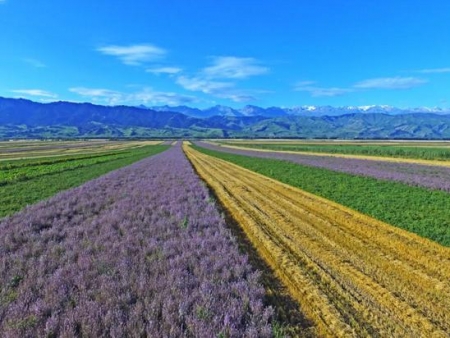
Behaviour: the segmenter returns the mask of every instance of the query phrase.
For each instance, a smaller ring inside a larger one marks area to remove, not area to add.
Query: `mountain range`
[[[352,139],[356,138],[439,139],[450,138],[450,110],[435,108],[424,108],[402,109],[389,106],[350,106],[342,107],[320,106],[305,106],[290,108],[275,107],[263,108],[249,105],[239,109],[222,106],[201,109],[184,106],[171,107],[167,106],[148,107],[142,106],[105,106],[88,103],[54,102],[45,104],[23,99],[0,98],[0,139],[33,138],[171,138],[189,137],[220,138],[224,137],[275,138],[339,138]]]
[[[203,110],[186,106],[157,106],[149,107],[149,109],[157,111],[167,111],[178,112],[192,117],[203,118],[207,118],[213,116],[256,116],[275,117],[298,116],[337,116],[355,113],[367,114],[374,113],[382,113],[392,115],[398,115],[416,113],[450,114],[450,109],[434,108],[425,107],[402,109],[390,106],[384,105],[354,106],[335,107],[329,106],[302,106],[290,108],[274,107],[263,108],[258,106],[248,105],[240,109],[235,109],[225,106],[218,105]],[[139,106],[145,109],[145,106]]]

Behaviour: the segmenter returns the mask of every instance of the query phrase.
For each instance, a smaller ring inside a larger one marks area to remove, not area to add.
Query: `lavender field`
[[[196,142],[197,145],[208,149],[229,153],[255,157],[284,160],[304,165],[323,168],[356,175],[372,177],[379,179],[396,181],[408,184],[414,186],[418,186],[450,192],[450,168],[417,164],[387,162],[368,160],[344,158],[324,156],[284,153],[278,152],[263,152],[244,149],[229,148],[215,145],[204,142]]]
[[[179,146],[175,146],[163,153],[110,173],[74,189],[66,191],[0,221],[0,332],[3,337],[271,337],[272,309],[263,305],[264,290],[260,283],[259,273],[252,269],[245,256],[239,253],[237,245],[204,185],[196,175]]]

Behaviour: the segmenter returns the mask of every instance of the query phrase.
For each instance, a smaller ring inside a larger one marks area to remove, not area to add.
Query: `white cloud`
[[[259,65],[259,62],[253,58],[242,58],[231,56],[224,57],[214,57],[211,65],[202,69],[194,76],[179,76],[176,81],[177,84],[190,91],[196,91],[211,95],[215,97],[231,100],[235,102],[248,102],[256,99],[254,95],[262,91],[254,90],[243,90],[235,88],[238,80],[246,79],[252,76],[261,75],[267,73],[269,69]]]
[[[177,83],[185,89],[191,91],[196,91],[201,92],[212,95],[219,98],[227,99],[231,100],[235,102],[245,102],[252,101],[256,99],[251,92],[243,90],[239,90],[235,88],[235,84],[230,82],[224,82],[211,80],[203,78],[196,77],[178,76]]]
[[[231,56],[226,56],[224,57],[215,57],[211,66],[204,68],[202,72],[205,77],[212,78],[240,79],[248,78],[248,77],[265,74],[270,70],[266,67],[261,66],[257,60],[253,58],[243,58]]]
[[[151,73],[158,75],[161,74],[165,74],[172,75],[180,73],[182,70],[181,68],[175,67],[158,67],[156,68],[150,68],[146,70],[146,72]]]
[[[137,44],[139,45],[122,46],[112,45],[98,48],[97,51],[107,55],[117,56],[124,64],[131,65],[140,65],[143,63],[159,59],[164,56],[167,52],[163,49],[149,44]]]
[[[88,97],[95,102],[103,102],[107,104],[112,105],[120,104],[123,100],[123,94],[119,92],[106,89],[92,88],[78,87],[74,87],[69,89],[69,91],[77,94],[81,96]]]
[[[133,94],[131,94],[131,98],[135,101],[143,102],[145,104],[151,103],[152,104],[178,105],[190,103],[198,101],[195,97],[186,95],[181,95],[177,93],[169,92],[162,92],[154,91],[150,88],[145,88],[141,91]]]
[[[235,84],[228,82],[223,82],[215,81],[197,77],[179,76],[176,82],[184,88],[184,89],[192,91],[199,91],[208,94],[213,94],[219,92],[223,90],[232,88]]]
[[[450,73],[450,68],[435,68],[433,69],[426,69],[420,70],[417,72],[425,74],[440,73]]]
[[[413,88],[419,86],[428,82],[427,80],[419,78],[413,77],[388,77],[384,78],[379,78],[369,79],[359,82],[354,85],[354,88],[365,89],[408,89]]]
[[[327,88],[315,86],[315,82],[311,81],[302,81],[297,83],[294,89],[296,91],[301,91],[310,93],[312,97],[332,97],[339,96],[355,91],[347,88],[343,88],[333,87]]]
[[[47,66],[42,62],[36,59],[30,58],[23,58],[22,60],[26,63],[36,68],[46,68]]]
[[[58,97],[58,95],[45,90],[37,89],[17,89],[15,90],[11,90],[11,92],[22,95],[29,96],[33,96],[46,98],[50,98],[54,99]]]
[[[69,91],[88,98],[96,103],[111,105],[120,105],[124,104],[135,105],[141,104],[148,105],[146,104],[159,105],[176,105],[185,104],[198,101],[194,96],[181,95],[177,93],[169,92],[161,92],[155,91],[151,88],[144,88],[138,91],[130,93],[127,93],[100,88],[73,87],[69,89]]]
[[[239,94],[239,93],[232,94],[234,93],[229,93],[231,94],[226,94],[223,96],[218,95],[218,97],[226,98],[238,103],[245,102],[255,101],[256,99],[256,97],[252,95],[243,93]]]
[[[296,83],[296,88],[306,87],[308,86],[312,86],[316,84],[316,82],[314,81],[300,81]]]

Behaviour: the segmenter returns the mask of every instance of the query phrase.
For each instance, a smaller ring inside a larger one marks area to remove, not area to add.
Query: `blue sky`
[[[75,1],[33,0],[0,0],[0,97],[22,97],[43,102],[62,100],[114,105],[189,105],[203,108],[218,104],[239,107],[249,104],[262,106],[349,105],[391,105],[401,107],[450,107],[450,0],[311,0],[245,1],[195,0],[173,1],[161,0],[143,1],[79,0]]]

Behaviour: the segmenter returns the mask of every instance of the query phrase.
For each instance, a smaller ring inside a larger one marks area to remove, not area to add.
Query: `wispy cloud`
[[[240,90],[235,88],[235,84],[231,82],[216,81],[204,78],[194,77],[181,76],[177,78],[177,83],[185,89],[190,91],[194,91],[201,92],[220,98],[227,99],[231,100],[235,102],[247,102],[256,100],[255,96],[251,93],[256,91]]]
[[[107,55],[117,56],[124,64],[131,65],[140,65],[147,62],[156,60],[166,55],[167,51],[163,49],[150,44],[136,44],[138,45],[122,46],[112,45],[98,48],[97,51]]]
[[[249,102],[257,100],[257,98],[253,95],[249,93],[248,94],[244,92],[237,92],[235,93],[225,93],[217,95],[218,97],[228,99],[233,101],[234,102],[240,103]]]
[[[26,63],[36,68],[46,68],[47,66],[42,62],[36,59],[32,58],[23,58],[22,60]]]
[[[120,104],[123,100],[123,94],[119,92],[107,89],[99,88],[74,87],[73,87],[69,89],[69,91],[77,94],[84,97],[88,97],[94,101],[99,102],[104,102],[111,105]]]
[[[151,73],[158,75],[161,74],[165,74],[172,75],[180,73],[182,70],[181,68],[175,67],[157,67],[155,68],[150,68],[146,70],[146,72]]]
[[[297,83],[294,87],[294,91],[301,91],[310,93],[312,97],[332,97],[339,96],[358,91],[372,89],[388,89],[392,90],[409,89],[422,85],[429,82],[425,79],[414,77],[385,77],[381,78],[377,78],[369,79],[358,82],[347,88],[337,87],[325,87],[317,86],[315,82],[311,81],[302,81]]]
[[[268,73],[269,69],[267,67],[261,66],[259,61],[253,58],[246,58],[230,56],[226,56],[222,57],[216,57],[214,58],[211,66],[204,68],[202,72],[205,77],[212,78],[239,79],[244,79],[253,76],[260,75]]]
[[[32,96],[46,98],[50,98],[54,99],[58,97],[58,95],[41,89],[14,89],[16,90],[11,90],[12,93],[14,93],[27,96]]]
[[[246,102],[256,100],[255,95],[262,92],[260,90],[248,89],[245,90],[236,88],[239,82],[253,76],[261,75],[267,73],[269,69],[260,65],[259,61],[253,58],[243,58],[232,56],[224,56],[222,57],[214,57],[210,65],[200,70],[193,76],[178,76],[176,82],[180,86],[187,90],[201,92],[218,98],[227,99],[237,102]]]
[[[130,93],[126,93],[102,88],[73,87],[68,90],[72,92],[87,98],[96,103],[100,103],[110,105],[116,105],[127,104],[136,105],[141,104],[148,105],[146,104],[159,105],[177,105],[190,103],[198,101],[194,96],[181,95],[177,93],[169,92],[163,92],[155,91],[151,88],[144,88],[138,91]]]
[[[312,97],[332,97],[339,96],[355,91],[352,89],[346,88],[330,87],[328,88],[316,86],[314,81],[301,81],[296,84],[294,90],[297,91],[301,91],[310,93]]]
[[[427,69],[423,69],[416,72],[426,74],[441,73],[450,73],[450,67],[446,68],[441,68]]]
[[[185,89],[191,91],[197,91],[202,92],[208,94],[213,94],[221,91],[226,90],[233,88],[234,84],[229,82],[215,81],[199,77],[195,77],[179,76],[177,79],[176,83],[180,85]]]
[[[301,88],[311,86],[313,86],[317,83],[314,81],[300,81],[296,83],[295,87],[297,88]]]
[[[353,88],[363,89],[408,89],[416,87],[424,84],[428,82],[427,80],[415,77],[386,77],[384,78],[377,78],[364,80],[355,84]]]

